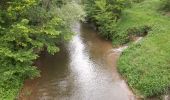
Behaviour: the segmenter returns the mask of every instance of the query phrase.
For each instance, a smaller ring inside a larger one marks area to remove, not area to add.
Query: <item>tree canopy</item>
[[[60,42],[69,40],[73,34],[71,30],[71,23],[82,19],[85,13],[83,11],[81,7],[74,2],[70,0],[1,0],[0,3],[0,60],[0,64],[1,62],[0,69],[1,74],[0,77],[0,97],[5,100],[6,98],[11,99],[15,97],[18,90],[22,83],[25,78],[31,78],[39,75],[39,71],[33,65],[33,63],[38,57],[39,52],[43,50],[47,50],[50,54],[54,54],[60,50],[57,46]],[[70,13],[71,9],[75,13]],[[66,15],[69,13],[70,16]]]

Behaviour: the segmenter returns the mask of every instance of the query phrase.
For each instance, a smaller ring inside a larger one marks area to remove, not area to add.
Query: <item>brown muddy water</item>
[[[61,47],[61,51],[52,56],[47,53],[42,53],[40,59],[36,62],[41,71],[41,77],[33,80],[28,80],[26,81],[22,90],[20,94],[19,100],[136,100],[133,94],[128,87],[125,81],[121,77],[118,72],[116,66],[116,62],[120,54],[119,50],[114,50],[110,41],[107,41],[99,37],[94,29],[87,24],[76,24],[73,30],[77,33],[69,43],[65,43]]]

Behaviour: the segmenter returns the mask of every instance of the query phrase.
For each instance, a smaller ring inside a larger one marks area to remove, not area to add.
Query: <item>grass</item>
[[[136,44],[132,44],[128,49],[123,52],[118,62],[118,68],[120,72],[127,81],[129,85],[134,91],[138,96],[148,97],[149,96],[159,95],[165,92],[170,86],[170,17],[166,16],[165,16],[160,12],[159,8],[161,7],[162,1],[160,0],[146,0],[140,3],[133,4],[131,8],[128,8],[123,11],[122,19],[118,22],[118,27],[117,31],[121,34],[124,33],[128,33],[126,32],[128,29],[132,29],[135,27],[140,27],[147,26],[151,27],[151,29],[148,34],[140,43]]]

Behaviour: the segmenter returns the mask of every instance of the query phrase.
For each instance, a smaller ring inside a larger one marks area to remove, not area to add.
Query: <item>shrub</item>
[[[162,6],[163,4],[163,9],[166,11],[170,11],[170,0],[163,0]]]
[[[107,39],[112,39],[116,33],[116,24],[119,19],[120,19],[122,10],[124,8],[127,6],[129,6],[129,4],[128,0],[120,0],[122,1],[114,0],[95,0],[97,1],[91,0],[87,0],[85,3],[85,8],[87,12],[87,17],[88,21],[92,22],[93,24],[94,22],[97,27],[99,31],[99,35],[100,35],[106,38]]]

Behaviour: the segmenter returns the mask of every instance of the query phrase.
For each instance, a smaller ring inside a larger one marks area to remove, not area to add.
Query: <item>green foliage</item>
[[[164,6],[162,6],[164,10],[169,11],[170,11],[170,0],[163,0],[163,1],[162,5]]]
[[[116,28],[116,23],[120,18],[122,9],[126,7],[127,6],[129,6],[129,1],[127,0],[95,0],[97,1],[91,0],[86,0],[85,3],[85,8],[87,12],[87,17],[88,21],[90,21],[95,24],[99,31],[101,36],[105,37],[107,39],[112,39],[110,38],[115,37],[115,34],[117,34],[115,30]]]
[[[39,57],[38,54],[43,50],[47,50],[50,54],[54,54],[60,50],[57,46],[61,41],[65,41],[70,39],[73,34],[71,31],[71,23],[67,23],[68,21],[75,22],[81,19],[85,14],[80,6],[77,6],[75,2],[63,3],[62,7],[58,7],[57,1],[53,0],[2,0],[0,3],[0,60],[1,65],[0,68],[0,100],[13,100],[16,96],[22,85],[24,80],[27,78],[33,78],[40,75],[38,70],[33,66],[33,62]],[[71,12],[75,10],[74,13],[70,13],[70,16],[75,16],[70,18],[63,18],[64,14],[65,13],[61,13],[68,10]],[[75,5],[75,8],[72,6],[71,5]],[[79,9],[78,12],[76,9]]]
[[[131,8],[126,9],[123,11],[122,18],[118,23],[118,28],[117,30],[121,36],[122,35],[128,34],[127,30],[133,33],[135,32],[136,34],[136,29],[142,29],[143,26],[146,26],[143,28],[147,29],[151,28],[149,31],[149,33],[140,43],[131,45],[128,49],[123,52],[118,62],[118,69],[125,79],[126,78],[129,85],[138,95],[141,95],[145,97],[151,96],[158,95],[165,92],[169,87],[170,85],[170,65],[169,61],[170,57],[170,44],[169,46],[170,40],[169,41],[170,36],[170,32],[169,28],[170,24],[170,19],[168,16],[164,16],[159,13],[158,10],[163,2],[160,0],[146,0],[140,3],[133,4]]]
[[[66,23],[67,21],[66,25],[67,23],[69,27],[70,26],[74,25],[74,23],[78,20],[83,21],[84,21],[84,17],[86,16],[86,12],[85,14],[84,9],[82,9],[82,6],[78,4],[74,3],[76,2],[71,2],[69,3],[68,3],[62,6],[62,8],[58,9],[57,8],[58,16],[60,16]],[[77,20],[75,20],[76,18]]]
[[[132,0],[132,2],[139,3],[145,0]]]

